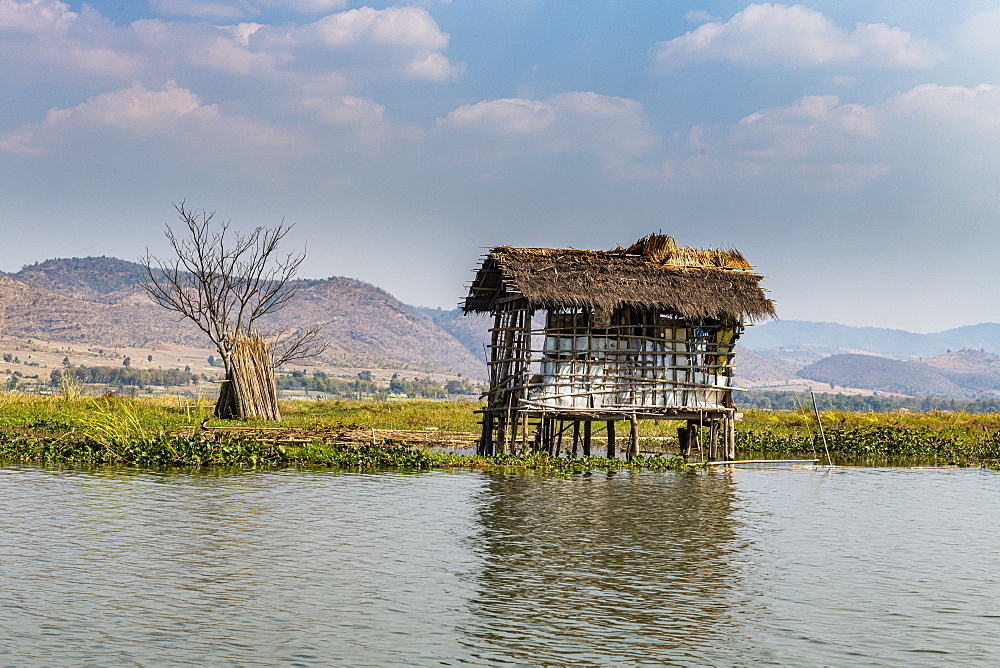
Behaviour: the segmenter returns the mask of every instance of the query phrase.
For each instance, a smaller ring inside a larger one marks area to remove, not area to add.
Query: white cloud
[[[286,66],[291,69],[312,70],[319,68],[336,68],[340,62],[356,75],[379,78],[394,77],[442,81],[461,74],[462,68],[453,64],[440,52],[448,46],[449,39],[425,10],[413,7],[392,7],[382,10],[364,7],[326,16],[312,23],[299,26],[264,26],[249,36],[248,47],[256,51],[269,53],[282,57]]]
[[[885,113],[902,118],[917,118],[940,125],[946,124],[961,134],[974,133],[994,143],[1000,142],[1000,137],[995,132],[1000,129],[1000,87],[984,84],[972,88],[961,86],[942,86],[934,84],[922,84],[889,100],[884,106]]]
[[[692,130],[688,139],[691,157],[666,162],[661,176],[679,183],[756,182],[780,189],[789,187],[822,190],[846,190],[860,188],[889,174],[902,172],[932,174],[949,172],[954,179],[969,178],[968,170],[1000,169],[1000,88],[988,85],[969,87],[921,84],[878,105],[842,104],[836,96],[805,96],[790,105],[761,110],[727,126],[698,126]]]
[[[282,9],[305,14],[315,14],[328,13],[343,9],[347,4],[346,0],[149,0],[149,4],[157,13],[174,16],[183,16],[199,18],[234,19],[258,17],[263,9]]]
[[[388,150],[394,141],[406,152],[419,143],[422,132],[413,124],[391,122],[384,107],[360,93],[373,81],[413,80],[436,81],[452,78],[462,71],[442,53],[450,41],[425,10],[406,6],[380,10],[365,8],[332,14],[310,22],[277,26],[246,22],[220,26],[205,21],[172,21],[154,17],[116,26],[87,5],[78,13],[59,0],[0,1],[0,80],[21,75],[20,87],[38,91],[36,118],[57,99],[60,107],[38,122],[21,125],[3,136],[1,151],[21,154],[72,151],[76,141],[72,131],[84,122],[116,137],[156,141],[157,132],[142,133],[143,113],[158,114],[157,122],[177,133],[179,145],[208,127],[215,127],[219,137],[247,134],[238,140],[248,152],[259,142],[291,145],[309,134],[311,146],[344,151]],[[71,83],[74,91],[89,90],[89,99],[75,106],[67,104],[59,83]],[[100,122],[96,114],[111,108],[132,111],[117,122]],[[253,118],[282,118],[281,131],[258,121]],[[162,105],[196,100],[196,106],[183,110]],[[219,106],[200,103],[209,97]],[[323,0],[314,7],[332,5]]]
[[[964,45],[975,50],[988,51],[1000,50],[1000,9],[979,13],[966,22],[960,30],[959,41]]]
[[[6,66],[0,77],[20,77],[26,86],[68,79],[79,85],[81,73],[90,83],[125,85],[138,81],[154,87],[171,78],[193,88],[200,83],[216,86],[221,83],[210,75],[217,72],[244,79],[243,97],[252,89],[251,99],[258,101],[299,91],[327,91],[343,95],[347,86],[363,86],[374,80],[448,80],[460,74],[463,68],[450,62],[443,52],[450,41],[425,10],[412,7],[393,7],[383,10],[364,8],[331,14],[309,23],[274,26],[252,23],[219,26],[206,22],[170,21],[158,18],[138,20],[128,25],[115,25],[87,4],[80,13],[70,11],[66,4],[57,0],[0,1],[0,58]],[[340,4],[317,0],[315,8]]]
[[[116,48],[116,27],[87,4],[79,13],[71,11],[67,4],[53,0],[31,0],[27,2],[0,0],[0,60],[6,65],[0,77],[28,82],[40,78],[47,81],[73,79],[82,74],[99,77],[133,77],[139,69],[139,60],[134,55]]]
[[[150,5],[157,13],[172,16],[183,16],[201,18],[232,19],[238,19],[256,15],[255,9],[250,3],[242,2],[229,2],[222,0],[150,0]]]
[[[819,12],[802,5],[764,4],[749,5],[727,22],[710,22],[674,39],[657,44],[653,57],[656,68],[661,71],[671,71],[686,64],[713,61],[722,61],[744,66],[765,66],[780,65],[792,68],[804,68],[850,63],[879,67],[910,68],[927,68],[944,58],[941,50],[930,42],[914,38],[902,29],[880,24],[858,23],[854,31],[849,33]]]
[[[597,155],[606,168],[622,169],[657,146],[661,140],[650,126],[641,104],[633,100],[606,96],[591,92],[569,92],[541,101],[514,98],[493,100],[459,107],[438,122],[436,131],[439,138],[455,147],[462,147],[473,156],[490,158],[521,155],[567,153],[589,153]]]
[[[133,151],[141,150],[140,144],[152,145],[175,155],[183,155],[190,152],[201,159],[210,154],[237,153],[264,148],[280,148],[286,150],[296,147],[299,143],[293,136],[254,120],[224,115],[216,105],[205,105],[197,95],[170,82],[160,90],[149,90],[139,85],[102,94],[73,107],[49,110],[42,122],[23,126],[10,133],[0,134],[0,151],[25,155],[40,154],[69,145],[92,143],[96,138],[101,142],[128,146]]]
[[[859,104],[840,104],[836,96],[805,96],[792,105],[765,110],[745,117],[731,127],[727,140],[729,144],[740,147],[747,154],[758,158],[777,159],[801,158],[820,151],[825,155],[847,151],[860,140],[870,140],[878,134],[876,115],[872,109]]]
[[[690,10],[684,13],[683,18],[690,23],[696,23],[698,24],[713,21],[719,21],[721,19],[704,10]]]
[[[872,158],[868,148],[880,133],[877,110],[858,104],[841,104],[836,96],[805,96],[791,105],[763,110],[747,116],[730,126],[697,126],[689,135],[690,158],[666,162],[663,176],[679,182],[701,183],[784,181],[782,188],[792,185],[823,190],[840,190],[856,188],[887,173],[889,169],[882,161]]]
[[[857,190],[894,174],[937,174],[948,168],[959,178],[971,168],[1000,170],[1000,87],[985,85],[969,87],[924,84],[873,105],[842,101],[835,95],[805,95],[791,104],[763,109],[730,124],[697,126],[688,131],[682,157],[668,158],[656,167],[650,163],[660,142],[639,102],[589,93],[569,93],[542,100],[516,98],[492,100],[458,107],[439,121],[430,139],[448,155],[474,160],[566,153],[592,154],[620,178],[663,181],[679,188],[703,188],[712,191],[727,183],[739,188],[751,187],[777,192]]]
[[[288,110],[298,117],[310,121],[313,136],[325,146],[325,150],[358,151],[370,158],[374,152],[396,151],[397,155],[408,152],[410,148],[418,145],[425,132],[415,125],[393,122],[388,116],[386,108],[372,99],[348,95],[340,96],[321,95],[300,97],[289,100]]]

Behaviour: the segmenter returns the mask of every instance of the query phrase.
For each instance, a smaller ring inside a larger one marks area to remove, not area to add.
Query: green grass
[[[631,462],[593,457],[575,459],[534,454],[488,458],[429,451],[386,440],[373,445],[348,445],[315,438],[309,443],[286,444],[266,430],[235,433],[199,430],[203,420],[209,426],[234,426],[233,422],[215,420],[207,403],[191,404],[176,400],[42,397],[9,394],[0,396],[0,462],[72,465],[122,465],[148,468],[206,466],[254,468],[300,467],[325,467],[349,470],[460,468],[492,469],[517,468],[564,474],[594,469],[613,470],[683,470],[691,467],[680,458],[661,456],[637,459]],[[417,401],[380,403],[335,401],[331,402],[284,402],[281,409],[285,418],[279,423],[241,422],[238,426],[251,426],[338,430],[345,428],[419,430],[429,427],[472,434],[477,431],[476,404]]]
[[[328,425],[362,428],[419,430],[431,427],[441,430],[474,433],[479,432],[478,415],[474,412],[482,404],[471,402],[438,402],[422,400],[407,400],[382,402],[346,400],[326,401],[286,401],[281,403],[282,425],[306,428]]]

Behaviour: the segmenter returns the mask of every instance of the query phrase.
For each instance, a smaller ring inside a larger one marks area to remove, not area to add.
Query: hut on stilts
[[[594,423],[606,425],[608,457],[616,457],[615,422],[629,421],[628,458],[638,454],[639,420],[676,420],[684,423],[678,430],[680,455],[699,447],[703,428],[708,430],[708,457],[735,460],[733,382],[734,346],[746,324],[775,316],[774,305],[760,286],[761,278],[738,251],[679,247],[671,237],[651,234],[628,247],[607,251],[495,247],[484,256],[464,304],[464,313],[491,314],[494,318],[488,355],[489,385],[478,452],[487,456],[535,448],[554,454],[570,449],[590,455]]]

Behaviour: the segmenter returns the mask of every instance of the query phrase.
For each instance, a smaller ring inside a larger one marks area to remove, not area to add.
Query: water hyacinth
[[[825,432],[828,449],[834,455],[851,458],[915,458],[940,460],[951,463],[977,463],[989,465],[1000,459],[1000,432],[981,432],[973,438],[959,438],[956,434],[924,427],[908,427],[889,425],[875,425],[862,427],[841,427],[827,428]],[[823,442],[817,433],[782,433],[767,429],[751,429],[737,432],[737,449],[744,455],[773,455],[777,454],[812,455],[823,452]]]
[[[208,402],[177,399],[155,400],[114,397],[37,397],[0,393],[0,461],[25,463],[156,467],[189,466],[265,467],[318,466],[364,470],[391,468],[421,469],[451,467],[491,469],[507,467],[564,473],[588,470],[683,470],[692,466],[677,456],[676,421],[642,423],[641,448],[657,454],[627,462],[623,459],[552,457],[540,454],[478,458],[454,453],[453,447],[473,447],[479,429],[476,403],[394,402],[283,402],[280,427],[247,421],[214,421]],[[835,462],[881,464],[908,459],[915,463],[1000,465],[1000,416],[942,412],[881,414],[829,411],[822,414],[829,449]],[[803,411],[748,411],[735,430],[739,458],[825,458],[813,415]]]

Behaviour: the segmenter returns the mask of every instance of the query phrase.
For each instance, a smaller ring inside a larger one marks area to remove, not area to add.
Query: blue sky
[[[783,317],[932,331],[999,318],[997,244],[1000,221],[1000,1],[841,0],[798,4],[723,2],[477,0],[358,3],[341,0],[184,0],[114,1],[0,0],[0,271],[59,256],[112,255],[128,259],[165,250],[162,227],[173,220],[172,201],[214,210],[240,227],[295,222],[289,246],[307,246],[306,277],[345,275],[376,283],[410,304],[455,306],[484,245],[610,247],[659,230],[691,246],[736,246],[760,269]]]

